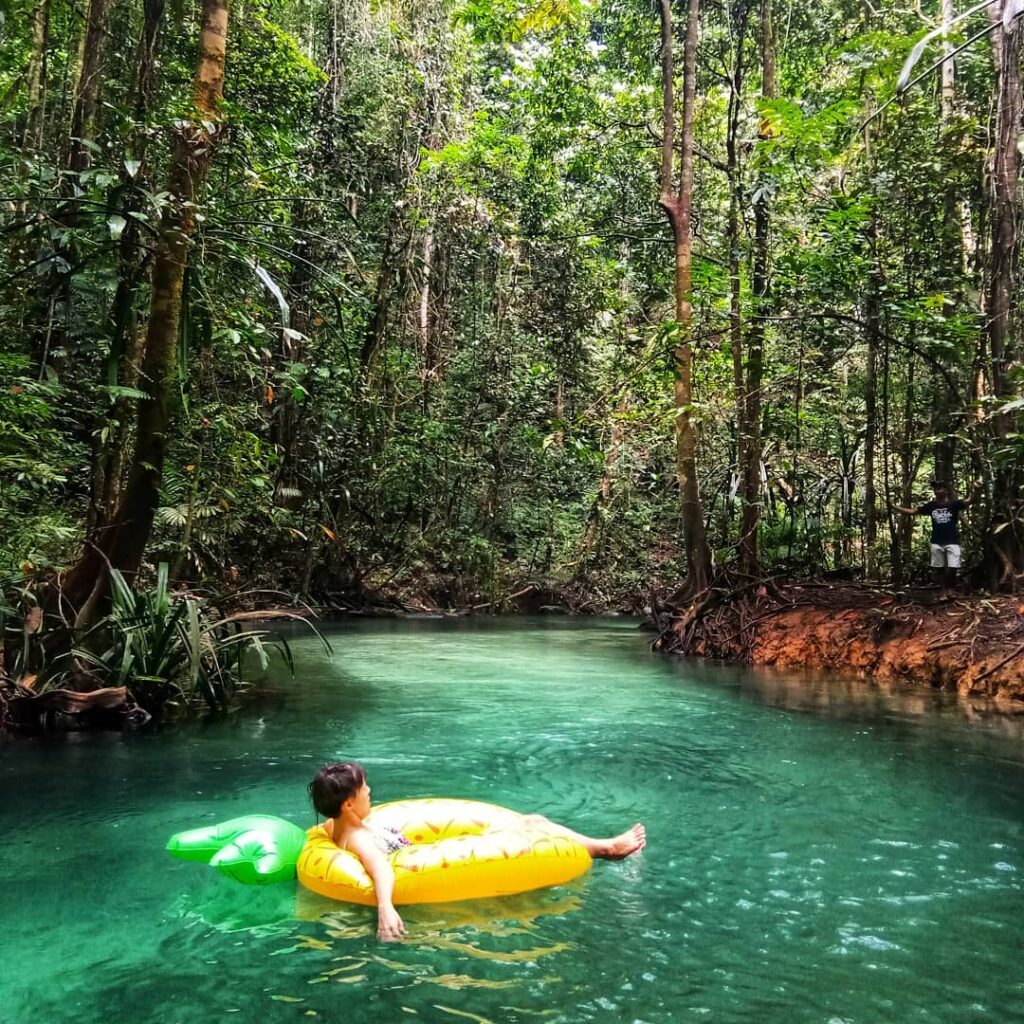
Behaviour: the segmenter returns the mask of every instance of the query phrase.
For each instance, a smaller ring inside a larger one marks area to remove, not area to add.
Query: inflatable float
[[[583,845],[550,824],[489,803],[443,798],[396,801],[373,808],[365,823],[370,827],[395,829],[411,842],[389,856],[395,873],[394,904],[436,903],[508,895],[565,883],[588,871],[593,861]],[[248,884],[262,884],[297,876],[303,886],[330,899],[375,906],[374,884],[356,854],[338,848],[322,824],[305,831],[288,821],[264,815],[253,815],[174,835],[166,848],[178,858],[209,863],[231,877]]]

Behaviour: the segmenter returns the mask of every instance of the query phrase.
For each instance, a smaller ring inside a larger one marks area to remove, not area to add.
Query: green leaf
[[[137,400],[145,400],[150,397],[148,393],[137,388],[118,385],[101,385],[98,390],[108,395],[113,399],[122,398]]]
[[[190,688],[195,689],[199,675],[201,663],[200,629],[198,604],[195,600],[186,599],[185,603],[188,610],[189,669]]]

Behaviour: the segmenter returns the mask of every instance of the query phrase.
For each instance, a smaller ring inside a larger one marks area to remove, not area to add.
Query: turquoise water
[[[258,703],[231,717],[131,735],[81,735],[0,745],[1,1020],[6,1024],[34,1022],[380,1022],[805,1022],[1024,1022],[1024,855],[1024,747],[1016,722],[965,722],[968,709],[916,693],[902,696],[855,684],[792,680],[688,665],[648,654],[645,637],[624,621],[515,620],[483,623],[367,622],[333,631],[334,657],[307,640],[297,641],[298,679],[277,678]],[[601,863],[573,885],[503,900],[403,909],[409,936],[401,945],[376,942],[373,910],[335,904],[287,885],[249,890],[202,866],[173,861],[162,850],[171,832],[252,811],[312,821],[303,789],[321,762],[345,757],[366,763],[376,800],[438,794],[478,798],[548,815],[594,835],[620,831],[638,818],[648,825],[649,849],[620,864]]]

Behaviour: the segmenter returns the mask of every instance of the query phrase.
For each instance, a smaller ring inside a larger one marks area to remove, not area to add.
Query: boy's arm
[[[908,508],[900,506],[894,506],[895,511],[905,514],[910,515],[915,515],[919,513],[919,510],[914,508]]]
[[[389,859],[377,846],[367,829],[364,834],[358,831],[349,841],[350,848],[360,859],[373,880],[378,909],[378,937],[382,939],[396,939],[405,933],[404,923],[392,903],[394,884],[394,872]]]

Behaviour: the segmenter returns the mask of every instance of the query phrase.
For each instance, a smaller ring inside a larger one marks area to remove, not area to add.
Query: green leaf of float
[[[108,218],[107,223],[111,238],[114,240],[119,240],[127,224],[127,220],[123,216],[117,215],[113,215]]]
[[[130,179],[135,179],[141,167],[141,161],[132,159],[133,160],[126,159],[123,163],[124,168]]]

